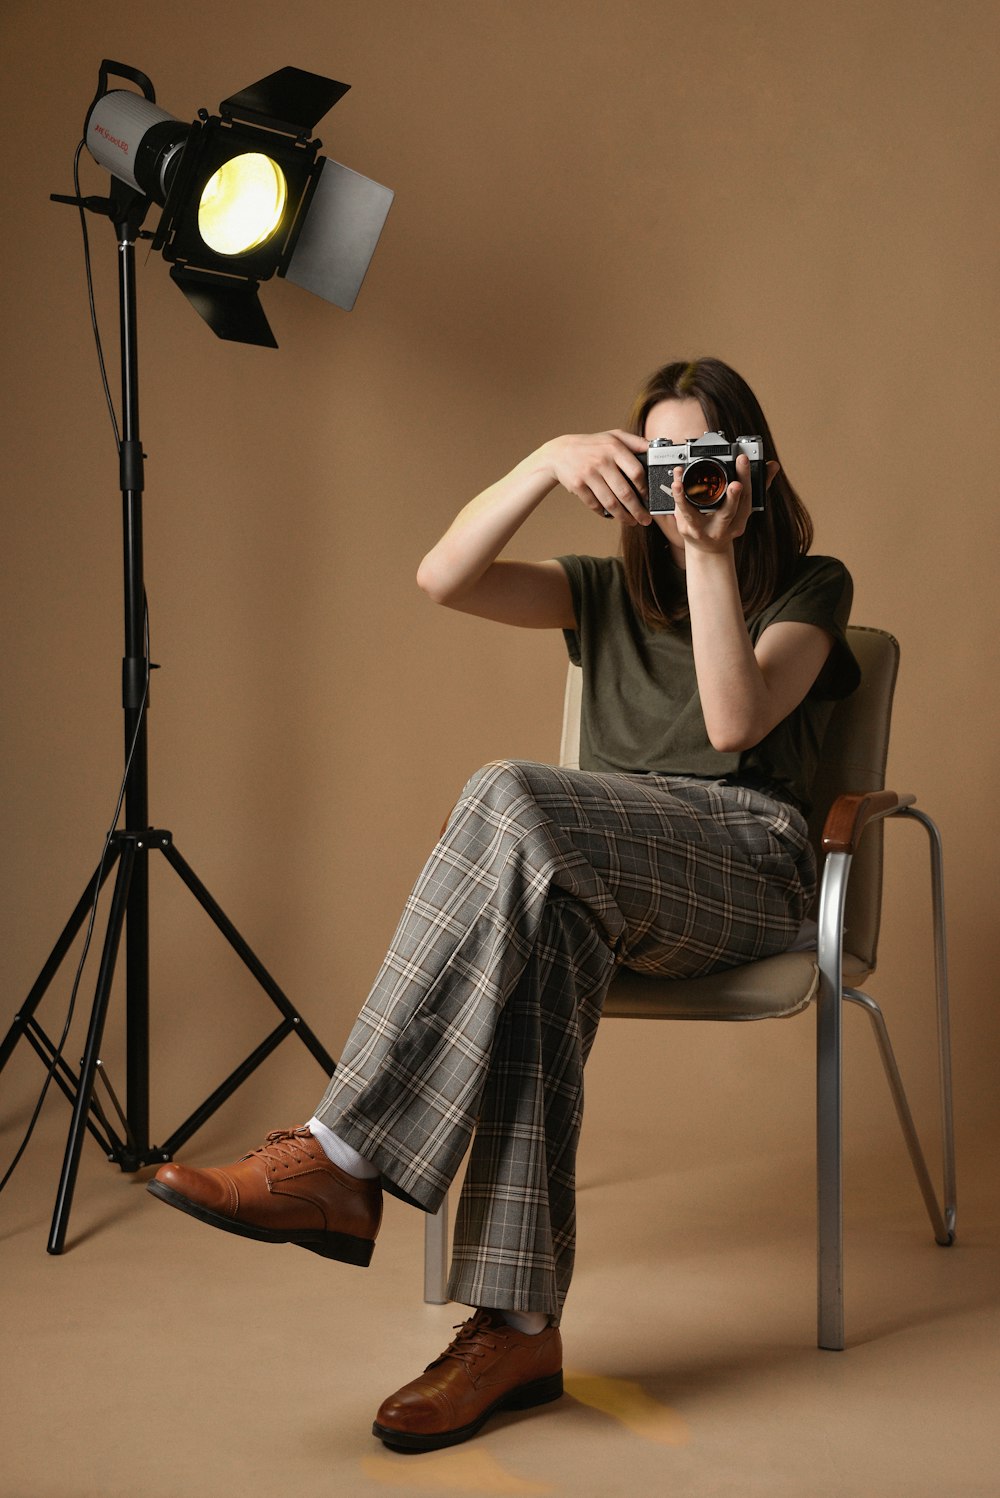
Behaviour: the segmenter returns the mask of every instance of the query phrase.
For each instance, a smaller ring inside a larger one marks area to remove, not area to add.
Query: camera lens
[[[692,505],[701,510],[708,510],[720,506],[725,498],[728,481],[726,472],[722,465],[712,459],[702,458],[689,463],[683,472],[682,483],[685,496]]]

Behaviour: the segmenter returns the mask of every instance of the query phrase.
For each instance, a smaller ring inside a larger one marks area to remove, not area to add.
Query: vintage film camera
[[[764,510],[766,487],[766,465],[763,453],[763,440],[758,436],[741,436],[731,443],[720,432],[707,432],[702,436],[679,445],[662,438],[651,440],[647,455],[640,455],[647,468],[649,513],[674,513],[675,505],[672,490],[675,468],[681,466],[684,493],[690,503],[701,511],[709,511],[721,506],[725,499],[728,484],[737,479],[736,459],[742,453],[750,460],[751,511]]]

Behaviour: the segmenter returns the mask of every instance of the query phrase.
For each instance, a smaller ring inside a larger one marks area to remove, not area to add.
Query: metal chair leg
[[[954,1200],[946,1197],[943,1211],[933,1185],[894,1054],[886,1025],[879,1005],[869,996],[860,991],[844,988],[844,998],[865,1008],[871,1019],[880,1055],[904,1137],[937,1243],[943,1247],[954,1243],[956,1211]]]
[[[843,1286],[842,1093],[842,998],[857,1003],[868,1010],[896,1109],[937,1242],[944,1247],[954,1242],[957,1218],[946,935],[943,890],[943,857],[940,833],[931,818],[911,805],[905,805],[892,815],[911,818],[923,824],[930,839],[943,1161],[943,1195],[939,1203],[924,1157],[881,1011],[867,995],[843,987],[841,937],[851,854],[828,854],[820,897],[818,956],[820,975],[817,1021],[817,1146],[819,1205],[819,1347],[839,1351],[844,1347]]]
[[[446,1292],[448,1245],[448,1198],[446,1194],[437,1213],[427,1215],[425,1219],[424,1261],[424,1302],[431,1304],[446,1304],[448,1299]]]
[[[829,853],[826,860],[821,888],[818,927],[819,989],[817,999],[817,1171],[818,1193],[818,1346],[827,1350],[844,1349],[843,1271],[842,1106],[842,948],[841,939],[848,878],[853,857],[847,853]]]
[[[932,818],[915,807],[909,805],[899,814],[919,822],[927,830],[930,847],[932,895],[934,918],[934,943],[939,1065],[940,1103],[942,1123],[942,1151],[944,1220],[953,1240],[956,1227],[957,1209],[950,1029],[950,1008],[943,875],[943,851],[940,833]]]

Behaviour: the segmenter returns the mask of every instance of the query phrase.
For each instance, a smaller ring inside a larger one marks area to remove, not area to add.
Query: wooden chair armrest
[[[884,790],[860,794],[841,794],[831,805],[823,830],[822,845],[826,853],[855,853],[865,826],[870,822],[889,816],[915,803],[915,796]]]

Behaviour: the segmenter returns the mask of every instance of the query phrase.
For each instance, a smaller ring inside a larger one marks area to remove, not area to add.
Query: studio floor
[[[154,1201],[143,1189],[150,1172],[125,1178],[87,1143],[65,1254],[54,1258],[45,1250],[67,1110],[50,1104],[24,1164],[0,1203],[4,1340],[0,1488],[4,1498],[366,1498],[376,1494],[682,1495],[686,1498],[993,1498],[1000,1493],[997,1417],[1000,1362],[1000,1213],[987,1162],[966,1162],[967,1196],[958,1244],[945,1251],[934,1246],[913,1182],[893,1166],[889,1180],[857,1167],[848,1208],[848,1350],[822,1353],[814,1345],[814,1264],[808,1154],[748,1167],[667,1169],[654,1147],[636,1151],[624,1171],[590,1140],[580,1179],[580,1256],[564,1330],[566,1395],[543,1410],[498,1416],[475,1441],[440,1453],[406,1456],[384,1449],[369,1433],[375,1408],[443,1348],[462,1309],[422,1303],[422,1216],[391,1199],[373,1265],[365,1271],[218,1233]],[[218,1128],[187,1159],[231,1159],[255,1142]],[[1,1140],[8,1156],[24,1123],[7,1115]]]

